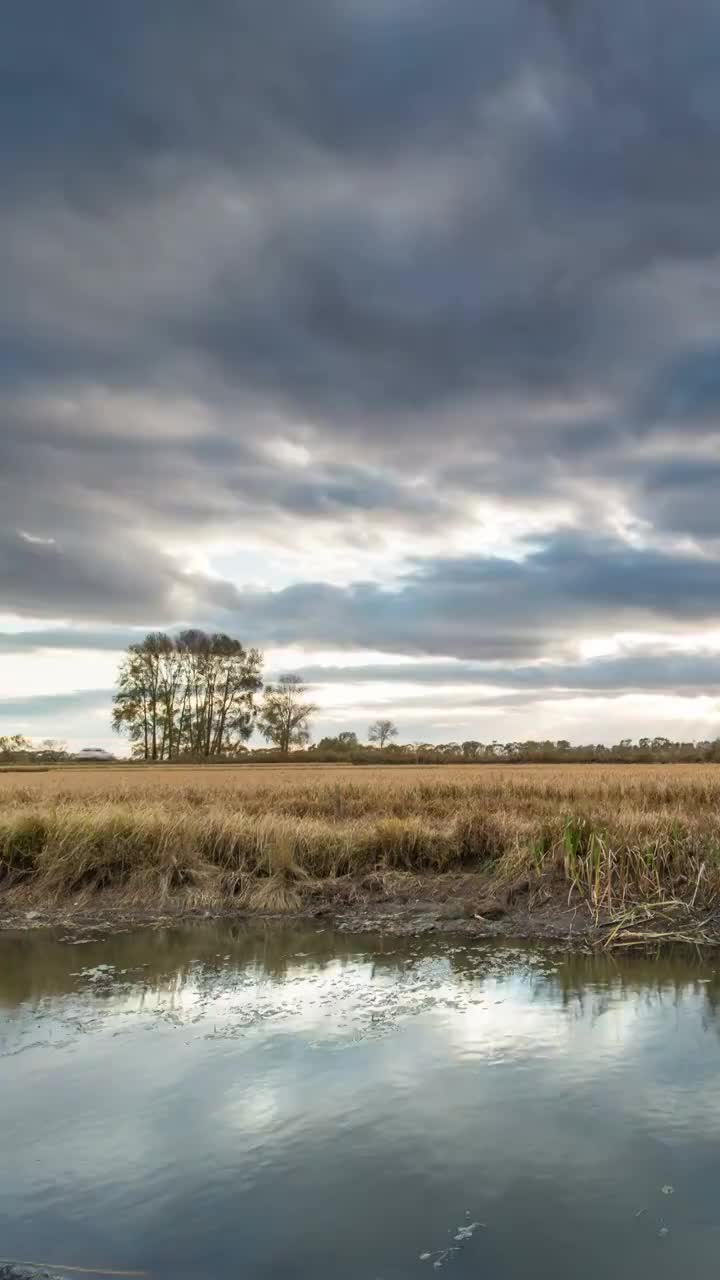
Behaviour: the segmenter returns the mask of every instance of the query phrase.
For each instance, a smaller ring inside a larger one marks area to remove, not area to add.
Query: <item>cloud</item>
[[[0,718],[44,719],[60,713],[101,709],[109,708],[113,690],[105,689],[89,689],[60,694],[5,698],[0,701]]]
[[[0,228],[6,265],[0,307],[0,588],[5,612],[16,619],[86,623],[95,631],[209,620],[257,641],[525,663],[623,626],[705,627],[716,621],[720,527],[717,480],[720,175],[719,11],[709,0],[670,1],[505,0],[437,6],[422,0],[307,0],[276,21],[261,0],[159,0],[150,7],[132,0],[108,12],[79,0],[67,31],[44,0],[10,1],[4,54],[5,109],[0,120]]]
[[[80,651],[85,650],[118,652],[142,639],[145,633],[145,629],[131,630],[92,630],[75,626],[64,627],[38,628],[31,630],[0,632],[0,652],[7,654],[34,654],[46,650],[61,650]]]
[[[126,194],[141,199],[146,227],[167,245],[179,221],[211,255],[211,289],[171,312],[168,338],[205,356],[233,382],[319,406],[383,414],[394,404],[415,409],[478,387],[563,386],[602,372],[593,359],[626,359],[607,324],[622,319],[611,290],[617,285],[632,293],[633,275],[663,256],[696,258],[717,244],[710,211],[718,193],[713,175],[715,86],[707,69],[694,87],[711,119],[703,130],[703,107],[683,102],[687,64],[667,53],[661,94],[651,75],[632,77],[632,57],[643,54],[646,31],[614,10],[595,34],[612,42],[604,63],[579,23],[570,31],[537,6],[498,3],[478,14],[465,4],[450,19],[429,18],[427,6],[411,5],[394,24],[387,8],[363,21],[351,5],[313,5],[279,38],[255,5],[240,27],[229,6],[221,6],[224,48],[211,23],[177,22],[148,40],[147,24],[125,23],[125,42],[141,52],[132,84],[134,118],[124,119],[115,95],[108,113],[107,150],[119,153]],[[188,111],[188,98],[167,90],[174,60],[190,73],[190,87],[210,92],[201,55],[234,75],[210,91],[215,114]],[[234,215],[187,228],[183,214],[198,186],[219,206],[223,175]],[[707,7],[695,5],[689,15],[685,48],[718,32]],[[147,168],[173,163],[183,180],[154,189]],[[440,219],[426,191],[435,178],[450,188]],[[317,79],[306,73],[319,63],[352,73]],[[172,260],[171,290],[181,290],[184,274]],[[121,222],[122,246],[131,249],[133,228]],[[672,21],[666,4],[658,12],[658,30]],[[673,129],[669,132],[663,94],[673,103]],[[424,75],[433,67],[435,91],[428,95]],[[146,129],[131,128],[144,105]],[[706,202],[700,227],[697,200]],[[299,77],[302,53],[310,64]]]
[[[239,598],[232,584],[185,571],[167,555],[152,552],[137,539],[117,538],[110,530],[99,528],[94,535],[88,529],[88,543],[79,537],[48,541],[5,532],[0,537],[0,591],[6,605],[18,613],[40,617],[89,619],[110,618],[117,621],[140,622],[149,618],[164,620],[185,616],[194,609],[222,608],[239,602]]]
[[[241,614],[247,625],[267,644],[299,643],[318,648],[329,636],[337,646],[358,646],[408,654],[427,654],[502,661],[537,657],[548,651],[560,651],[584,629],[596,634],[655,625],[659,619],[679,626],[720,621],[720,562],[692,554],[669,554],[576,534],[559,536],[527,554],[523,561],[477,556],[420,562],[391,591],[373,583],[358,583],[344,589],[320,583],[297,584],[277,592],[251,592],[242,597]]]
[[[24,306],[12,324],[15,372],[148,383],[159,377],[193,382],[201,370],[231,387],[329,415],[331,430],[382,431],[388,412],[409,411],[432,431],[432,413],[447,402],[495,388],[557,394],[571,386],[635,382],[626,339],[655,366],[673,322],[650,314],[647,276],[658,262],[694,262],[716,251],[719,184],[714,176],[719,94],[707,50],[720,36],[718,16],[704,0],[691,0],[678,35],[675,8],[664,0],[655,12],[656,46],[649,42],[641,4],[558,8],[521,2],[455,5],[450,16],[423,4],[360,6],[348,0],[311,0],[275,31],[264,7],[215,1],[202,16],[188,3],[154,5],[152,18],[135,3],[105,24],[85,2],[71,40],[29,6],[17,10],[13,26],[18,90],[5,117],[10,262]],[[652,321],[650,334],[637,329],[632,302]]]
[[[494,691],[489,696],[498,699],[498,690],[515,692],[511,696],[527,701],[529,693],[559,698],[568,694],[621,694],[637,692],[684,695],[703,694],[720,695],[720,663],[716,654],[680,653],[673,651],[653,651],[644,648],[635,653],[574,663],[553,662],[533,665],[491,665],[461,661],[447,662],[377,663],[354,667],[304,665],[303,678],[314,686],[335,685],[354,687],[377,684],[411,686],[424,690],[429,686],[445,690],[459,687],[466,691],[477,686]]]

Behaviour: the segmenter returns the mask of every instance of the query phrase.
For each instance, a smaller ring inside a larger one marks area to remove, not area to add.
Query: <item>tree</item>
[[[33,747],[30,740],[20,734],[13,735],[4,735],[0,736],[0,759],[4,761],[10,761],[21,760],[32,752]]]
[[[376,743],[382,749],[389,743],[390,739],[397,737],[398,732],[397,728],[391,720],[387,719],[379,719],[369,726],[368,733],[368,738],[371,743]]]
[[[309,688],[303,684],[301,675],[290,673],[279,676],[276,684],[265,687],[258,726],[265,739],[273,743],[286,756],[292,746],[304,746],[310,739],[308,721],[319,709],[316,704],[304,700]]]
[[[142,661],[138,651],[138,646],[130,646],[120,666],[116,681],[116,689],[113,697],[112,720],[112,727],[115,732],[126,734],[130,741],[132,754],[148,759],[149,755],[149,718],[147,692],[145,684]]]
[[[333,737],[327,736],[322,738],[312,749],[319,752],[324,751],[329,751],[341,753],[345,753],[357,749],[359,745],[356,733],[349,731],[344,731]]]
[[[262,686],[260,675],[262,659],[257,649],[246,651],[240,642],[222,633],[207,635],[200,630],[182,632],[177,641],[180,663],[181,708],[178,721],[178,734],[186,752],[194,755],[207,757],[233,753],[251,736],[257,714],[253,696]]]
[[[149,633],[141,643],[130,646],[120,666],[113,706],[113,728],[128,735],[134,755],[151,760],[170,760],[187,755],[209,758],[236,753],[251,735],[257,713],[253,697],[261,687],[262,656],[256,649],[246,650],[239,641],[222,633],[208,634],[199,630],[187,630],[174,639],[164,633]]]
[[[33,754],[35,759],[41,762],[60,762],[68,758],[67,744],[62,741],[48,738],[42,740],[38,748],[34,750]]]

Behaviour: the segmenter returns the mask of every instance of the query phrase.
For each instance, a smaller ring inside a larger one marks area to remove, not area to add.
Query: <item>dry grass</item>
[[[320,882],[398,872],[424,875],[462,868],[483,871],[498,886],[526,880],[588,903],[595,912],[619,913],[640,902],[684,902],[700,908],[713,900],[720,886],[720,768],[714,765],[626,766],[520,766],[359,768],[336,766],[173,767],[53,769],[37,775],[0,775],[0,881],[8,894],[32,892],[45,901],[111,891],[144,905],[180,895],[189,903],[213,904],[231,900],[257,910],[296,910]]]
[[[677,786],[716,785],[720,794],[720,767],[716,764],[525,764],[356,766],[339,764],[172,765],[118,764],[98,765],[3,766],[0,770],[0,802],[6,793],[32,787],[39,794],[96,794],[106,796],[119,791],[145,792],[179,790],[198,785],[206,792],[245,792],[289,787],[295,792],[347,783],[374,792],[380,790],[414,789],[426,783],[477,788],[507,782],[518,782],[544,788],[551,785],[567,793],[586,792],[606,783],[625,789],[644,790],[650,785],[669,782],[674,790]],[[22,783],[13,776],[22,770]]]

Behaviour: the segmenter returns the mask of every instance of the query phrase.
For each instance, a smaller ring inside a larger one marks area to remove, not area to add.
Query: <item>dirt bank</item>
[[[614,945],[631,946],[677,941],[720,946],[720,907],[700,912],[677,900],[650,906],[638,904],[596,914],[579,896],[568,900],[567,885],[531,887],[523,882],[511,892],[498,892],[486,877],[474,872],[419,876],[398,874],[359,883],[348,879],[308,886],[301,910],[283,913],[242,911],[229,905],[205,907],[179,895],[156,905],[129,903],[108,892],[88,898],[49,904],[19,897],[0,899],[0,930],[60,927],[73,930],[160,927],[203,919],[219,919],[283,921],[320,918],[343,932],[379,932],[393,935],[431,933],[550,941],[578,947]]]

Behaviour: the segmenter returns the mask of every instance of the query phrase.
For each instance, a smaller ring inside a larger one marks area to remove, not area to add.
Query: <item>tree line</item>
[[[535,740],[483,743],[474,739],[461,742],[434,743],[430,742],[387,743],[383,749],[363,745],[353,733],[342,733],[334,737],[324,737],[316,745],[299,754],[298,758],[320,762],[336,762],[345,761],[355,764],[382,764],[471,765],[549,763],[689,763],[720,762],[720,739],[692,741],[673,741],[665,737],[643,737],[636,741],[625,739],[611,745],[596,743],[573,745],[565,740]]]
[[[685,763],[720,762],[720,739],[686,742],[660,737],[622,740],[613,746],[600,743],[573,746],[564,740],[483,743],[473,740],[443,743],[418,742],[398,743],[386,738],[383,745],[368,732],[369,744],[362,743],[355,732],[344,731],[333,737],[323,737],[316,745],[309,745],[305,736],[309,728],[297,725],[297,716],[310,705],[295,696],[302,684],[290,688],[279,680],[272,690],[281,689],[277,717],[269,747],[251,750],[239,743],[225,753],[217,752],[202,758],[209,760],[268,761],[288,758],[295,762],[410,765],[560,763]],[[73,758],[63,742],[47,739],[36,745],[22,734],[0,736],[0,764],[42,764],[61,763]],[[133,750],[134,758],[151,760],[152,734],[148,733],[148,754],[146,758],[144,729]],[[181,759],[189,757],[180,753],[161,756],[163,735],[159,733],[160,748],[155,759]]]
[[[128,738],[132,757],[143,761],[292,759],[318,762],[452,764],[597,762],[619,763],[720,761],[720,739],[681,743],[661,736],[624,739],[610,747],[601,743],[572,746],[568,740],[534,740],[484,743],[478,740],[398,743],[398,726],[389,717],[376,720],[368,729],[368,744],[362,743],[355,732],[345,731],[310,746],[310,721],[318,710],[299,674],[281,674],[276,682],[263,685],[261,652],[226,634],[187,629],[173,637],[163,632],[149,632],[141,642],[129,646],[119,666],[112,708],[112,728]],[[55,763],[70,758],[63,744],[46,738],[38,747],[20,734],[0,736],[0,763]],[[247,743],[256,730],[269,746],[250,750]]]
[[[174,637],[162,632],[150,632],[142,641],[129,647],[120,666],[113,703],[113,728],[128,737],[133,755],[146,761],[168,761],[184,759],[306,759],[320,762],[461,764],[541,762],[631,762],[720,760],[720,741],[672,742],[666,737],[641,737],[637,743],[627,738],[609,747],[601,743],[573,746],[566,740],[493,742],[399,743],[397,726],[389,717],[376,720],[368,729],[368,744],[362,744],[352,730],[310,744],[310,722],[318,709],[300,675],[289,673],[262,687],[262,653],[225,634],[189,629]],[[246,744],[256,730],[263,736],[269,747],[250,751]]]
[[[51,763],[57,763],[69,759],[69,754],[64,743],[53,739],[44,739],[38,744],[34,743],[23,734],[18,733],[9,735],[0,735],[0,763],[21,763],[25,762],[34,764]]]
[[[127,650],[119,669],[113,702],[113,728],[128,737],[132,755],[144,760],[292,759],[318,762],[452,764],[601,762],[626,763],[720,760],[720,741],[672,742],[666,737],[641,737],[637,743],[627,738],[611,746],[600,743],[574,746],[565,740],[487,742],[471,739],[460,742],[397,742],[397,725],[389,718],[379,719],[368,727],[368,745],[350,730],[310,745],[310,720],[318,710],[299,674],[290,673],[263,687],[263,655],[222,632],[187,630],[174,637],[155,630]],[[268,743],[267,749],[248,750],[247,742],[256,730]]]

